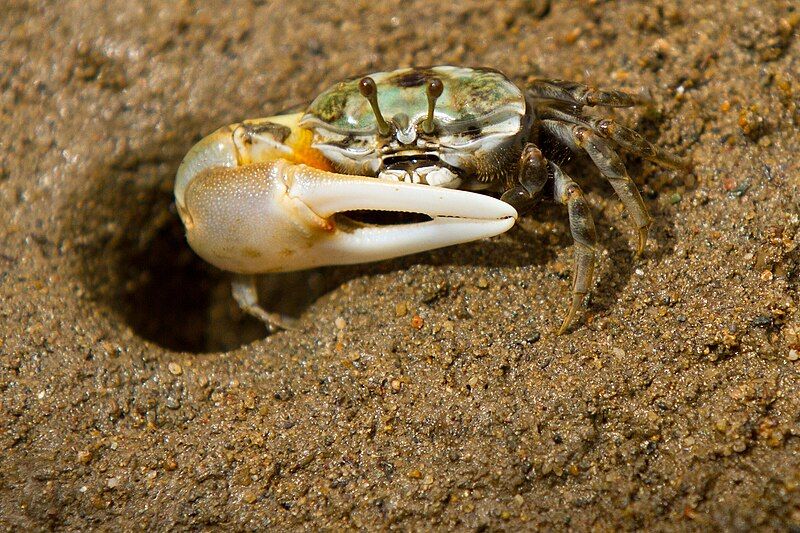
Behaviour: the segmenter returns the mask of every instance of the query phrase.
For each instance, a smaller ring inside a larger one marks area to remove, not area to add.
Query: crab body
[[[381,136],[370,103],[359,93],[359,79],[344,81],[325,91],[311,103],[299,125],[313,131],[314,144],[333,165],[337,172],[379,177],[386,179],[470,190],[495,188],[515,173],[521,150],[530,130],[530,110],[522,91],[496,70],[442,66],[424,69],[410,68],[370,75],[376,84],[379,109],[389,124],[390,135]],[[433,128],[427,133],[422,126],[427,116],[426,84],[435,79],[441,80],[443,90],[436,102]]]
[[[540,201],[549,182],[556,200],[567,206],[576,249],[572,304],[560,331],[564,331],[592,282],[595,234],[590,212],[579,187],[543,152],[546,144],[562,144],[589,155],[631,212],[639,230],[641,251],[650,219],[639,194],[613,148],[621,148],[676,167],[681,161],[649,143],[635,132],[610,121],[589,118],[581,113],[584,105],[631,106],[637,101],[625,93],[602,91],[569,82],[538,80],[523,91],[496,70],[440,66],[396,70],[343,81],[324,91],[301,113],[251,120],[221,128],[192,147],[179,168],[175,186],[176,206],[187,231],[188,244],[203,258],[218,267],[238,274],[233,285],[234,296],[242,308],[274,327],[285,327],[285,319],[266,312],[258,305],[253,278],[257,274],[381,260],[497,235],[512,227],[519,212],[529,211]],[[417,213],[419,220],[411,223],[365,222],[360,212]],[[471,191],[501,193],[500,198]]]

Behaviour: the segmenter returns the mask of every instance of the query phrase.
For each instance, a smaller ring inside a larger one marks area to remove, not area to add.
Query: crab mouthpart
[[[382,161],[384,169],[393,169],[397,168],[412,169],[421,166],[442,165],[439,156],[433,153],[419,152],[401,152],[384,156]]]
[[[442,161],[437,154],[428,152],[407,151],[392,153],[383,157],[381,169],[378,173],[378,177],[384,180],[426,184],[433,186],[451,188],[457,188],[461,182],[459,169],[451,166]]]

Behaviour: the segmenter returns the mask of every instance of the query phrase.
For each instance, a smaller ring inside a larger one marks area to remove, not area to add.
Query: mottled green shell
[[[501,73],[488,69],[477,69],[449,66],[439,66],[427,68],[409,68],[386,72],[381,72],[370,75],[376,83],[380,110],[387,122],[399,114],[405,114],[413,124],[424,119],[427,113],[426,85],[429,78],[436,77],[442,79],[444,90],[436,104],[435,115],[437,123],[445,127],[479,122],[489,116],[502,111],[522,115],[525,111],[525,100],[522,92]],[[321,93],[308,107],[301,123],[307,127],[319,126],[341,133],[365,133],[376,129],[376,120],[369,103],[360,93],[358,87],[360,77],[341,82]]]

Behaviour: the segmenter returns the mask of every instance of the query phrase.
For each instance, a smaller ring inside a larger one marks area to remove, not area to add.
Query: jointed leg
[[[533,82],[528,88],[528,98],[533,107],[533,112],[543,132],[575,151],[585,151],[612,186],[636,225],[639,239],[637,254],[641,254],[645,247],[651,219],[640,194],[615,149],[621,149],[669,167],[686,169],[689,165],[684,160],[652,144],[636,132],[613,121],[583,115],[584,106],[629,107],[647,102],[648,98],[616,91],[602,90],[574,82],[541,79]],[[558,333],[566,330],[591,284],[594,266],[595,230],[587,204],[579,187],[555,164],[549,163],[550,173],[554,179],[555,199],[568,206],[571,230],[575,243],[575,270],[573,284],[573,299],[568,313]]]
[[[539,79],[532,82],[528,87],[529,94],[535,99],[556,100],[574,106],[632,107],[645,101],[642,97],[618,91],[600,89],[576,82],[557,80]]]
[[[663,165],[673,168],[686,168],[688,163],[670,152],[660,148],[649,142],[637,132],[608,119],[598,119],[594,118],[589,121],[593,129],[605,137],[610,139],[625,151]]]
[[[555,164],[546,160],[540,150],[530,142],[522,152],[518,184],[509,184],[510,188],[503,194],[501,199],[509,203],[521,213],[532,209],[541,198],[544,187],[551,174],[554,181],[554,198],[568,207],[570,228],[575,248],[575,260],[573,282],[573,294],[569,310],[557,334],[564,333],[572,321],[584,297],[588,292],[592,282],[594,268],[596,235],[593,220],[587,203],[579,186],[572,180]]]
[[[613,141],[614,145],[632,154],[672,168],[684,168],[688,166],[687,162],[666,150],[662,149],[651,143],[634,130],[621,125],[609,119],[603,119],[583,116],[579,113],[573,113],[549,106],[544,105],[537,109],[537,116],[542,120],[548,120],[590,128],[596,133],[607,139]]]
[[[250,275],[236,274],[232,281],[232,294],[234,299],[242,310],[265,323],[269,333],[273,333],[279,329],[293,329],[295,320],[275,313],[270,313],[263,309],[258,303],[258,298],[254,275]]]
[[[553,80],[535,80],[528,89],[533,99],[537,117],[541,120],[552,120],[586,127],[613,141],[615,145],[633,154],[672,168],[688,168],[688,163],[675,155],[652,144],[635,131],[611,120],[584,116],[581,112],[582,106],[630,107],[645,102],[642,98],[622,92],[598,90],[578,83]]]
[[[648,230],[651,223],[651,219],[641,196],[635,184],[629,176],[625,167],[620,158],[605,139],[591,129],[581,126],[577,126],[551,120],[543,120],[542,125],[547,131],[566,144],[576,149],[582,149],[587,153],[603,175],[609,182],[633,219],[638,231],[639,240],[637,254],[641,254],[646,244]]]
[[[592,284],[595,261],[595,254],[596,234],[593,219],[587,202],[579,186],[554,163],[550,163],[554,181],[554,196],[557,201],[567,206],[571,233],[574,241],[575,254],[571,305],[558,331],[559,335],[565,333]]]

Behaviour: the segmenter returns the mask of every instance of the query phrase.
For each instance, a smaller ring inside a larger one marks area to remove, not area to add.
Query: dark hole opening
[[[122,294],[111,303],[124,317],[128,324],[142,337],[168,349],[195,353],[230,350],[265,337],[267,333],[264,325],[258,320],[243,313],[232,298],[230,290],[231,275],[208,264],[193,252],[186,242],[183,226],[175,215],[169,218],[150,239],[120,261]],[[260,301],[268,310],[298,318],[308,306],[330,289],[330,283],[317,271],[305,271],[258,277]]]
[[[129,324],[139,335],[168,349],[182,351],[201,352],[206,350],[206,332],[208,325],[208,311],[215,286],[223,282],[222,273],[214,271],[186,246],[180,221],[172,220],[159,229],[152,239],[130,255],[121,266],[124,293],[117,305]]]
[[[231,275],[208,264],[193,252],[186,241],[184,227],[171,206],[172,196],[159,188],[138,190],[122,185],[118,196],[104,195],[110,207],[90,217],[80,217],[75,232],[82,235],[98,235],[83,251],[79,268],[83,271],[87,288],[94,297],[112,308],[137,335],[164,348],[195,353],[230,350],[265,337],[267,328],[259,321],[243,313],[232,298],[230,289]],[[300,317],[306,308],[331,289],[337,281],[315,270],[258,277],[260,300],[266,309],[296,318]],[[111,236],[97,232],[97,220],[112,219],[119,224],[118,232]],[[133,203],[125,200],[130,197],[137,198]]]
[[[125,153],[117,160],[104,162],[100,168],[87,170],[85,186],[77,189],[64,215],[67,238],[72,241],[76,253],[70,256],[89,296],[109,308],[140,337],[166,349],[191,352],[226,351],[265,337],[267,333],[264,324],[242,312],[232,298],[230,286],[231,275],[212,266],[195,254],[186,241],[184,228],[175,210],[172,189],[175,172],[192,139],[157,140],[135,153]],[[263,276],[258,279],[260,302],[268,310],[297,318],[314,302],[340,282],[338,277],[313,270],[301,272]],[[185,124],[174,131],[194,131],[200,128],[195,124]]]

